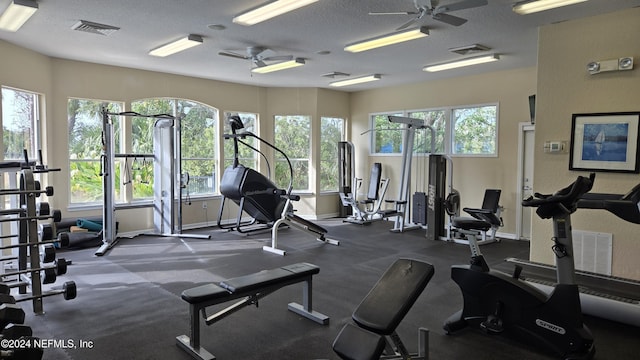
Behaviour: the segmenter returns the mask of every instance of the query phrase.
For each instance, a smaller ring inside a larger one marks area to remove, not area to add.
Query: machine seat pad
[[[218,285],[231,293],[236,293],[240,292],[247,293],[256,291],[279,283],[288,282],[298,279],[302,280],[305,277],[319,273],[319,267],[308,263],[299,263],[275,269],[265,270],[252,274],[229,279],[223,281]]]
[[[434,268],[431,264],[421,261],[410,259],[397,259],[386,271],[358,306],[351,317],[361,327],[381,335],[391,335],[413,305],[434,274]]]
[[[378,360],[385,348],[386,343],[383,336],[364,329],[352,324],[346,324],[342,329],[336,338],[333,344],[333,350],[339,355],[341,359],[350,360]]]
[[[467,217],[454,217],[452,220],[452,226],[460,229],[467,230],[474,230],[487,231],[491,228],[491,224],[485,221],[473,218]]]

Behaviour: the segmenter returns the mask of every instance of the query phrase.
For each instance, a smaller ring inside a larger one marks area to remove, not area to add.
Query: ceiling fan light
[[[253,25],[283,14],[311,4],[316,2],[319,0],[277,0],[268,3],[268,4],[255,8],[233,18],[234,23],[247,26]]]
[[[38,2],[31,0],[13,0],[0,17],[0,29],[8,31],[15,32],[38,10]]]
[[[292,68],[305,65],[305,60],[301,58],[295,58],[295,59],[287,61],[277,63],[264,66],[258,67],[251,69],[251,72],[258,73],[262,74],[271,72],[283,70]]]
[[[372,74],[374,75],[369,75],[356,78],[349,79],[338,81],[331,82],[329,85],[335,87],[339,87],[353,85],[368,82],[379,80],[381,79],[381,75],[379,74]]]
[[[528,0],[514,4],[512,10],[520,15],[524,15],[556,8],[574,4],[587,1],[589,0]]]
[[[499,55],[494,54],[488,55],[468,58],[451,62],[433,65],[425,66],[422,71],[429,72],[434,72],[452,69],[462,67],[485,63],[496,61],[500,59]]]
[[[191,34],[186,37],[175,41],[152,50],[149,53],[149,55],[160,57],[165,57],[185,50],[203,43],[202,37],[198,35]]]
[[[412,40],[428,36],[429,32],[427,27],[419,27],[421,28],[412,29],[395,33],[388,34],[354,43],[346,46],[343,51],[346,51],[356,53],[403,42]]]

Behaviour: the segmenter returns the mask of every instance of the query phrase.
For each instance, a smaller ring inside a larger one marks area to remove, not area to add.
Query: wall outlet
[[[207,209],[207,202],[203,202],[202,204],[202,208],[205,209]]]

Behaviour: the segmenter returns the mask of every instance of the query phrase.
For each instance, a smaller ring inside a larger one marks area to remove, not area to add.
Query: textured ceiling
[[[449,13],[469,20],[458,28],[425,16],[418,24],[429,27],[430,37],[355,54],[342,51],[346,44],[391,32],[410,19],[410,15],[370,16],[368,12],[401,11],[415,11],[413,0],[324,0],[256,25],[248,27],[232,23],[232,17],[265,2],[261,0],[115,0],[103,1],[69,0],[39,0],[39,11],[16,33],[0,31],[1,39],[52,57],[164,72],[252,85],[278,87],[314,87],[327,88],[332,79],[321,75],[336,71],[355,76],[380,73],[383,80],[341,89],[347,92],[535,65],[537,54],[537,28],[542,25],[611,12],[640,5],[640,0],[596,0],[525,16],[515,14],[511,9],[516,0],[489,0],[487,6]],[[219,51],[227,50],[244,53],[247,46],[265,46],[279,55],[291,55],[306,59],[306,66],[268,74],[250,74],[251,61],[217,55]],[[490,52],[502,55],[500,61],[468,68],[434,73],[424,73],[422,66],[465,57],[454,53],[448,49],[480,43],[491,48]],[[205,44],[165,58],[149,56],[148,51],[188,34],[197,34],[203,37]],[[71,30],[79,19],[119,27],[118,31],[107,36]],[[11,0],[0,0],[0,11],[7,7]],[[225,30],[212,30],[209,25],[224,25]],[[441,0],[440,5],[458,2],[460,0]]]

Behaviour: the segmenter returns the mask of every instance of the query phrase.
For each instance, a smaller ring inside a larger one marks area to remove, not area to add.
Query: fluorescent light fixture
[[[150,51],[149,55],[161,57],[165,57],[204,43],[202,37],[198,35],[191,34],[186,37],[175,41]]]
[[[346,51],[355,53],[403,42],[428,36],[429,34],[427,27],[419,27],[421,28],[412,29],[391,34],[389,34],[347,45],[343,50]]]
[[[424,67],[422,71],[430,72],[434,72],[452,69],[462,67],[491,62],[499,60],[499,55],[494,54],[488,55],[468,58],[464,59],[441,64],[431,65]]]
[[[295,59],[278,63],[272,64],[251,69],[252,73],[260,73],[262,74],[287,69],[304,65],[305,63],[304,59],[300,58],[295,58]]]
[[[0,17],[0,29],[15,32],[38,10],[38,5],[36,1],[30,0],[13,0],[4,12]]]
[[[283,14],[319,1],[317,0],[276,0],[267,4],[246,12],[233,18],[234,23],[247,26],[254,25],[261,22]]]
[[[381,79],[381,75],[379,74],[375,74],[371,75],[355,78],[338,81],[332,82],[328,85],[335,87],[339,87],[352,85],[379,80]]]
[[[517,13],[521,15],[529,14],[542,11],[574,4],[587,1],[589,0],[527,0],[529,1],[524,1],[514,4],[512,10]]]

